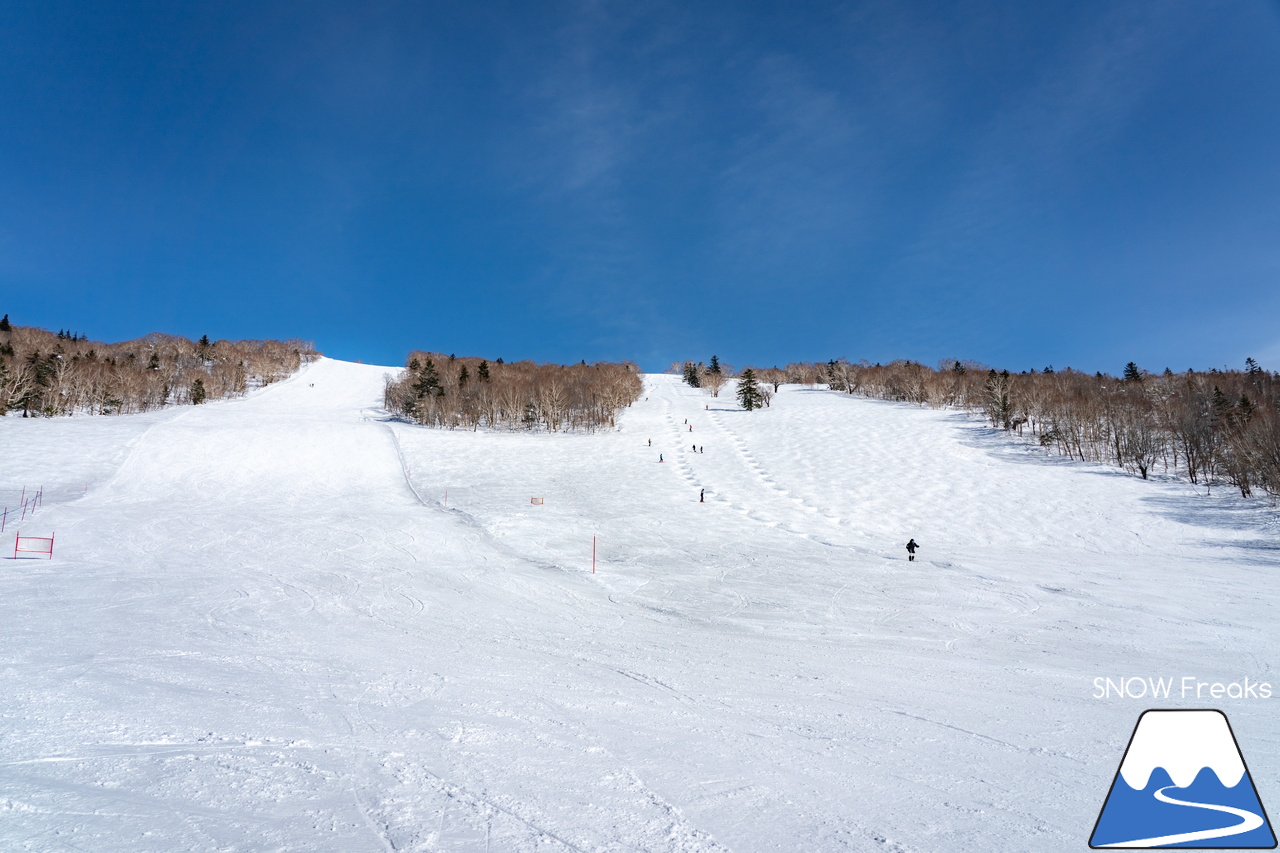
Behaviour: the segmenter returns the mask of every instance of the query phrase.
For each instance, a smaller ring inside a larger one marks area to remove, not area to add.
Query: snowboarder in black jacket
[[[915,551],[919,546],[915,541],[913,537],[905,546],[909,554],[909,561],[914,561],[915,555]]]

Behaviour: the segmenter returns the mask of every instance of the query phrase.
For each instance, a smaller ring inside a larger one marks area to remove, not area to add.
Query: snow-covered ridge
[[[1177,787],[1188,787],[1203,768],[1211,768],[1223,785],[1234,788],[1245,774],[1245,766],[1224,715],[1214,710],[1176,711],[1153,711],[1143,714],[1120,770],[1126,784],[1137,790],[1144,790],[1155,767],[1164,767]]]

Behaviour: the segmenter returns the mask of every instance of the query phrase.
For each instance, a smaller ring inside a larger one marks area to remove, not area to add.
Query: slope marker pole
[[[597,537],[593,535],[592,565],[592,574],[596,574],[596,563],[597,541]]]

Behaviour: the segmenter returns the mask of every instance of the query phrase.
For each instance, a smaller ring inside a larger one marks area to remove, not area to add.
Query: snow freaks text
[[[1133,676],[1129,677],[1097,677],[1093,679],[1093,699],[1166,699],[1170,698],[1193,699],[1268,699],[1272,697],[1272,685],[1268,682],[1259,682],[1246,677],[1241,680],[1229,682],[1204,681],[1194,676],[1168,677]]]

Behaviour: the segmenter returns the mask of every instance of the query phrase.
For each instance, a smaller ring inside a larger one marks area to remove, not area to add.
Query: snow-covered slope
[[[753,414],[659,375],[613,433],[574,435],[438,432],[387,421],[377,408],[385,369],[326,360],[247,399],[136,417],[34,422],[0,418],[0,495],[42,483],[50,497],[26,533],[58,532],[54,561],[4,561],[0,581],[0,848],[19,850],[528,850],[1063,850],[1083,847],[1142,702],[1093,699],[1095,676],[1159,675],[1274,681],[1277,540],[1264,507],[1043,457],[956,415],[789,387]],[[1280,722],[1256,699],[1225,708],[1263,754],[1249,759],[1263,799],[1280,772]],[[912,536],[923,546],[912,564],[901,547]]]

